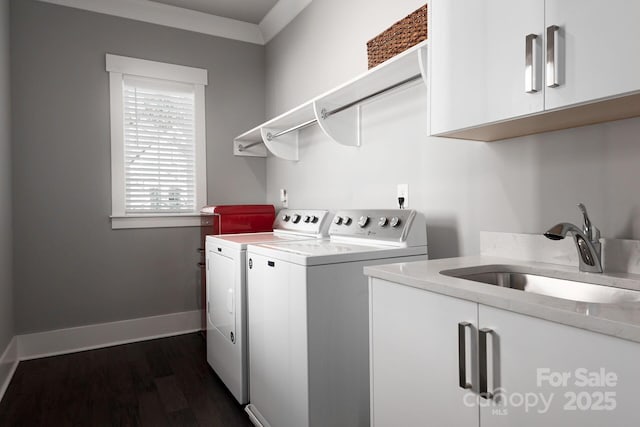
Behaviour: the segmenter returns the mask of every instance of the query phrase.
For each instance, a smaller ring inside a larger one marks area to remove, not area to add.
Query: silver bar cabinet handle
[[[527,34],[525,41],[525,89],[526,93],[534,93],[538,92],[537,83],[536,57],[535,48],[537,36],[536,34]]]
[[[493,395],[488,390],[487,366],[488,362],[487,351],[487,336],[493,333],[492,329],[483,328],[479,330],[479,394],[482,398],[487,399],[492,399]]]
[[[459,356],[458,360],[459,366],[459,386],[464,389],[471,389],[473,385],[469,382],[467,382],[466,365],[466,328],[471,329],[471,324],[468,322],[459,322],[458,325],[458,340]]]
[[[546,83],[548,87],[559,87],[558,70],[558,60],[557,56],[558,50],[558,32],[560,28],[556,25],[552,25],[546,28]]]

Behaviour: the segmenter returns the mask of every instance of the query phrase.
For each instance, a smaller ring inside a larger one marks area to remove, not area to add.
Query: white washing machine
[[[217,235],[206,237],[206,260],[207,288],[206,293],[207,305],[206,309],[207,327],[207,361],[241,405],[248,402],[246,291],[246,249],[248,244],[254,243],[296,241],[325,238],[330,221],[329,214],[327,210],[290,210],[286,209],[279,212],[274,223],[274,232]]]
[[[369,344],[368,283],[362,269],[368,265],[423,260],[427,258],[426,224],[424,218],[412,210],[350,210],[337,213],[329,230],[330,239],[268,243],[248,246],[247,253],[250,266],[247,273],[249,330],[250,403],[245,409],[254,425],[264,427],[366,427],[370,426],[369,385]]]

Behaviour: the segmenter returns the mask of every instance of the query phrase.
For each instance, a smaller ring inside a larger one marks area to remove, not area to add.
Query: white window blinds
[[[111,223],[113,229],[200,226],[198,211],[207,201],[205,88],[208,83],[207,70],[180,65],[106,54],[105,67],[109,74],[111,137]]]
[[[195,129],[195,94],[193,85],[177,83],[154,79],[123,76],[124,128],[124,160],[125,210],[126,214],[146,213],[150,214],[165,213],[186,213],[196,211],[196,152]]]

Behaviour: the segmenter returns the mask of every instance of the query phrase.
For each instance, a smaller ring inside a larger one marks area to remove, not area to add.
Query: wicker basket
[[[422,41],[427,39],[427,23],[428,19],[427,10],[427,4],[421,7],[406,17],[392,25],[392,26],[374,38],[367,42],[368,68],[370,69],[382,63]]]

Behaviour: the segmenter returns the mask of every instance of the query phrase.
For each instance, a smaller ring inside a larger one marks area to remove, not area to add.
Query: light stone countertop
[[[392,282],[462,299],[595,332],[601,333],[640,343],[640,302],[631,302],[619,304],[603,304],[579,302],[521,291],[444,275],[442,271],[481,266],[508,266],[511,271],[515,267],[518,272],[544,275],[563,279],[586,282],[635,290],[640,291],[640,275],[626,272],[585,273],[579,272],[577,266],[546,263],[510,258],[483,255],[475,256],[443,259],[365,267],[363,272],[368,276],[382,279]],[[497,270],[486,267],[485,271]]]

